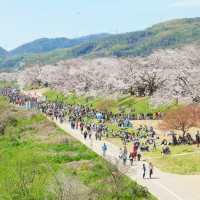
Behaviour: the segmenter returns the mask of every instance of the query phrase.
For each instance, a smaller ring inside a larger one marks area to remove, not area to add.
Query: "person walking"
[[[77,119],[75,123],[75,125],[76,123],[75,128],[77,131],[79,126],[79,121]]]
[[[102,150],[104,158],[106,156],[107,146],[105,142],[102,146]]]
[[[119,159],[122,159],[123,152],[122,148],[120,148],[119,153]]]
[[[98,134],[96,130],[95,135],[96,142],[98,139]]]
[[[91,129],[88,133],[89,139],[93,138],[92,137],[92,131]]]
[[[123,153],[127,155],[128,153],[127,146],[125,144],[123,151]]]
[[[134,161],[133,157],[133,153],[130,153],[129,155],[130,165],[133,166],[133,159]]]
[[[142,167],[143,173],[143,180],[145,178],[146,174],[146,166],[144,162]]]
[[[137,160],[140,161],[142,156],[141,154],[141,150],[140,147],[138,147],[137,152]]]
[[[87,139],[87,135],[88,135],[86,128],[83,133],[85,141]]]
[[[149,166],[149,177],[151,180],[153,173],[153,165],[150,161]]]
[[[156,144],[156,140],[154,138],[153,141],[153,150],[156,150],[157,148]]]
[[[125,144],[122,155],[123,164],[126,165],[127,157],[128,152],[127,147]]]
[[[81,135],[82,133],[83,135],[84,125],[81,121],[80,126]]]
[[[124,167],[126,165],[127,157],[127,153],[124,152],[122,156],[123,162]]]

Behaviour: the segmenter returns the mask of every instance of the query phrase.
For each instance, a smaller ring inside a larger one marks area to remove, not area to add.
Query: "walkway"
[[[152,179],[142,179],[142,162],[137,162],[134,166],[126,169],[126,175],[139,184],[144,186],[148,188],[148,190],[160,200],[200,200],[200,176],[196,175],[180,175],[165,173],[162,172],[157,169],[154,170],[155,177]],[[98,154],[102,157],[101,147],[104,141],[96,141],[93,137],[92,142],[89,139],[85,140],[79,130],[72,130],[68,124],[61,124],[57,121],[54,121],[57,125],[69,134],[81,142]],[[106,160],[107,160],[115,164],[119,161],[118,157],[119,153],[119,148],[111,143],[106,142],[108,149],[106,156]],[[124,168],[118,165],[120,170],[124,172]]]
[[[160,200],[200,200],[200,175],[179,175],[161,172],[160,170],[154,168],[154,175],[155,175],[154,179],[142,179],[142,162],[137,163],[132,167],[128,168],[126,175],[139,184],[145,187],[147,187],[150,192]],[[57,121],[54,122],[65,131],[72,136],[101,156],[102,156],[101,147],[104,141],[96,141],[93,138],[92,146],[89,140],[85,141],[79,130],[72,130],[68,124],[61,124]],[[106,159],[114,164],[118,163],[119,147],[116,146],[106,141],[108,148],[107,154],[105,159]],[[37,91],[30,92],[34,94],[37,92],[38,96],[42,96],[40,90]],[[124,172],[123,168],[117,164],[122,172]],[[198,153],[197,156],[200,156]]]

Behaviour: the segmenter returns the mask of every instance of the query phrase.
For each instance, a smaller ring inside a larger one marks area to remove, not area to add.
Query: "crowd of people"
[[[20,92],[19,90],[10,88],[5,88],[1,90],[1,95],[6,96],[9,98],[10,103],[23,107],[27,109],[36,109],[40,111],[49,117],[49,118],[59,120],[61,124],[64,123],[69,123],[71,128],[72,129],[79,129],[85,140],[89,139],[92,146],[92,135],[96,140],[100,140],[104,137],[108,137],[108,127],[106,126],[106,122],[115,123],[118,127],[123,128],[128,128],[132,127],[132,123],[130,121],[137,118],[132,114],[127,114],[121,113],[115,114],[111,112],[101,112],[83,105],[75,105],[67,104],[63,102],[59,101],[50,102],[47,98],[40,99],[35,96],[27,95]],[[136,134],[132,135],[125,131],[113,132],[112,135],[114,137],[120,137],[123,143],[124,147],[120,149],[119,158],[122,161],[123,165],[127,165],[128,160],[130,162],[130,166],[133,166],[134,161],[140,161],[142,157],[142,152],[151,150],[156,149],[158,145],[162,145],[162,153],[166,155],[171,153],[170,148],[170,142],[166,140],[162,140],[159,144],[160,138],[156,133],[153,127],[141,126],[136,129]],[[181,136],[177,139],[176,134],[172,133],[172,139],[171,144],[177,145],[182,142],[189,144],[193,141],[192,137],[188,133],[184,138],[180,138]],[[146,119],[147,116],[149,120],[150,119],[161,118],[161,113],[155,113],[155,115],[148,115],[140,114],[138,119]],[[101,148],[103,156],[105,156],[108,149],[107,143],[103,143]],[[153,166],[151,162],[149,165],[149,177],[151,177],[153,173]],[[196,135],[196,141],[199,146],[200,143],[200,135],[199,131]],[[143,179],[146,175],[146,167],[144,163],[143,168]],[[129,153],[127,147],[128,142],[132,144],[132,148]],[[89,119],[96,119],[94,120],[87,120]]]
[[[71,128],[72,129],[79,129],[85,140],[89,139],[92,144],[92,135],[94,135],[95,140],[100,140],[104,137],[108,137],[108,128],[105,122],[109,121],[118,125],[118,127],[130,127],[132,126],[130,122],[134,117],[133,115],[121,114],[123,113],[114,114],[111,112],[100,112],[83,105],[72,105],[57,101],[53,102],[49,101],[45,98],[41,100],[35,96],[27,95],[20,92],[19,90],[10,88],[5,88],[1,90],[1,95],[6,96],[9,98],[10,103],[17,105],[26,109],[36,109],[48,116],[49,118],[59,120],[61,124],[64,123],[69,123]],[[124,148],[120,150],[119,157],[124,165],[127,165],[128,160],[130,161],[130,165],[133,166],[134,161],[140,161],[142,156],[142,151],[149,151],[148,142],[150,145],[150,142],[155,136],[153,129],[147,130],[150,133],[144,136],[144,139],[147,135],[148,139],[146,144],[142,144],[139,137],[143,137],[139,132],[144,131],[141,126],[138,130],[138,137],[131,135],[125,131],[124,132],[116,133],[115,138],[117,135],[123,140]],[[106,142],[102,146],[102,152],[105,157],[108,148]],[[131,152],[128,152],[127,147],[127,143],[131,142],[133,145]],[[86,119],[96,119],[97,122],[93,122],[89,123]],[[144,115],[141,114],[139,118],[144,119]]]

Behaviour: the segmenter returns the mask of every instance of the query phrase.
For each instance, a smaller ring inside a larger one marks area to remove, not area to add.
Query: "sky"
[[[8,50],[12,49],[24,43],[40,38],[46,37],[50,38],[61,37],[73,38],[91,34],[104,33],[121,33],[142,30],[157,23],[176,18],[183,18],[196,17],[200,16],[200,0],[0,0],[0,46]]]

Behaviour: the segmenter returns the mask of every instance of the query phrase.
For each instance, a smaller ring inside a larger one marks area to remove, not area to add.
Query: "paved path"
[[[189,176],[164,173],[158,170],[159,169],[154,169],[154,174],[155,174],[153,179],[142,179],[142,162],[135,162],[134,166],[126,168],[126,175],[139,184],[144,186],[148,188],[148,190],[160,200],[200,200],[200,176],[196,175]],[[54,122],[65,131],[84,144],[102,157],[101,147],[104,141],[96,141],[93,137],[92,142],[89,139],[85,141],[79,130],[72,130],[69,125],[65,123],[61,124],[57,121]],[[115,164],[119,161],[118,157],[119,153],[119,147],[116,146],[108,142],[106,142],[108,149],[105,159]],[[118,165],[120,170],[124,172],[124,168],[121,167],[121,165]]]
[[[154,175],[155,175],[154,179],[142,179],[142,162],[137,162],[133,167],[129,167],[126,175],[139,184],[144,186],[148,188],[148,190],[160,200],[200,200],[200,175],[179,175],[161,172],[160,170],[154,168]],[[85,141],[83,137],[80,132],[81,131],[76,130],[72,130],[68,124],[60,124],[57,120],[55,122],[58,126],[91,149],[102,157],[101,147],[104,141],[97,141],[97,142],[93,139],[92,146],[89,140]],[[114,164],[118,163],[119,147],[116,146],[106,141],[108,148],[107,154],[105,158],[106,159]],[[32,91],[40,96],[42,96],[40,89],[39,91]],[[125,170],[118,165],[120,170],[124,171]],[[198,153],[197,156],[200,156]]]

